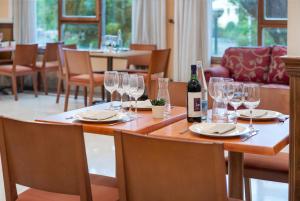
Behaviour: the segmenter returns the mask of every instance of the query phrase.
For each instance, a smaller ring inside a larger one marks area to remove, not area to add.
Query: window
[[[102,18],[103,27],[102,30],[102,35],[117,35],[119,30],[121,31],[122,35],[123,46],[128,47],[131,41],[131,24],[132,0],[102,0],[102,12],[104,15]]]
[[[222,56],[224,52],[228,47],[241,46],[259,46],[283,45],[287,45],[287,0],[212,0],[213,15],[212,50],[212,55],[217,56]]]
[[[101,23],[100,10],[100,6],[101,0],[59,0],[59,25],[60,39],[66,43],[64,44],[76,44],[80,48],[88,49],[94,48],[98,48],[100,43]]]
[[[37,14],[37,33],[36,31],[38,45],[39,44],[44,45],[48,42],[54,42],[58,41],[58,0],[38,0],[37,2],[36,0]]]

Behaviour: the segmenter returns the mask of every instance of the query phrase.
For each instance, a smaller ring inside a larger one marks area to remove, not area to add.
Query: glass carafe
[[[168,78],[158,78],[158,83],[159,87],[158,92],[157,99],[164,99],[166,103],[165,104],[164,113],[164,117],[166,117],[170,115],[171,108],[170,99],[168,88],[168,84],[169,80]]]

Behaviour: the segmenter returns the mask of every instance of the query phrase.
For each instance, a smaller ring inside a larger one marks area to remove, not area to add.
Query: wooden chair
[[[36,66],[41,76],[43,84],[45,94],[47,95],[48,93],[48,85],[47,78],[46,74],[52,72],[56,72],[59,70],[58,57],[58,45],[63,43],[47,43],[45,53],[42,61],[37,62]]]
[[[141,67],[149,67],[151,59],[151,56],[149,55],[145,55],[147,56],[132,56],[128,58],[127,65],[127,69],[130,69],[130,66]],[[130,47],[131,50],[147,50],[152,51],[157,49],[157,45],[149,44],[131,44]]]
[[[172,50],[168,49],[164,49],[160,50],[156,50],[152,51],[150,65],[147,73],[139,73],[139,74],[144,76],[146,90],[147,89],[148,95],[151,91],[151,81],[153,80],[157,80],[157,78],[162,77],[167,77],[168,67],[170,52]]]
[[[58,52],[57,50],[58,56],[57,54],[58,62],[58,77],[57,90],[57,94],[56,103],[59,103],[60,96],[62,89],[64,83],[63,82],[66,78],[66,73],[65,60],[64,55],[63,48],[70,49],[77,49],[77,45],[75,44],[67,45],[59,44],[58,47]]]
[[[34,92],[35,92],[35,97],[37,97],[37,91],[36,60],[38,49],[38,45],[36,44],[28,44],[26,45],[16,45],[15,55],[13,60],[13,64],[11,65],[4,65],[0,66],[0,75],[8,76],[11,77],[12,81],[12,90],[16,101],[18,100],[17,91],[17,77],[23,77],[28,75],[32,76]]]
[[[208,144],[183,141],[168,140],[139,135],[123,133],[117,133],[115,137],[117,164],[117,177],[119,182],[120,196],[120,201],[152,201],[156,200],[171,201],[223,201],[228,200],[226,188],[224,150],[222,144],[210,143],[206,143]]]
[[[85,90],[84,89],[85,97],[88,97],[87,96],[87,88],[89,88],[89,100],[88,105],[92,105],[93,101],[94,91],[94,87],[101,86],[103,86],[104,80],[104,75],[102,74],[97,74],[93,73],[91,63],[90,56],[88,51],[71,50],[65,49],[67,50],[64,50],[67,74],[67,86],[65,98],[65,106],[64,110],[67,111],[68,105],[68,100],[70,92],[70,89],[71,85],[79,86],[83,86]],[[87,102],[86,98],[85,98],[85,102]]]
[[[85,201],[99,200],[104,201],[113,201],[118,200],[118,189],[107,182],[103,182],[108,178],[99,176],[93,180],[97,182],[91,184],[89,176],[85,150],[83,130],[81,126],[77,125],[55,125],[24,122],[0,117],[0,143],[1,157],[4,179],[6,201],[43,201],[74,201],[78,200]],[[24,185],[31,188],[17,196],[16,184]]]

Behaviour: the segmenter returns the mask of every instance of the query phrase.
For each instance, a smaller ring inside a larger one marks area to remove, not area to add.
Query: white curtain
[[[36,0],[13,0],[14,14],[14,38],[17,43],[23,43],[21,44],[30,43],[35,43],[36,41]]]
[[[188,81],[190,78],[190,68],[191,64],[196,64],[196,60],[202,60],[204,67],[210,66],[210,51],[211,21],[210,19],[211,15],[211,0],[175,0],[175,14],[174,19],[175,23],[174,28],[174,66],[173,77],[175,81]]]
[[[166,24],[167,26],[166,18],[166,0],[133,0],[132,3],[132,42],[135,43],[152,44],[156,44],[160,48],[166,48]]]

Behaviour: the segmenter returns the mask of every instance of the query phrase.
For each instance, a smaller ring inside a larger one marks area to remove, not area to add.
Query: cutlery
[[[280,117],[278,117],[278,119],[280,123],[284,123],[285,121],[289,119],[289,115],[283,115]]]
[[[189,130],[189,128],[185,128],[187,129],[181,131],[181,132],[178,133],[181,134],[181,135],[187,133]]]
[[[244,136],[241,140],[243,142],[247,141],[249,139],[258,134],[259,130],[254,130],[250,135],[250,131],[248,135]]]
[[[131,118],[127,120],[120,121],[113,123],[107,125],[112,126],[124,123],[130,122],[135,120],[139,118],[139,117],[135,118]]]

